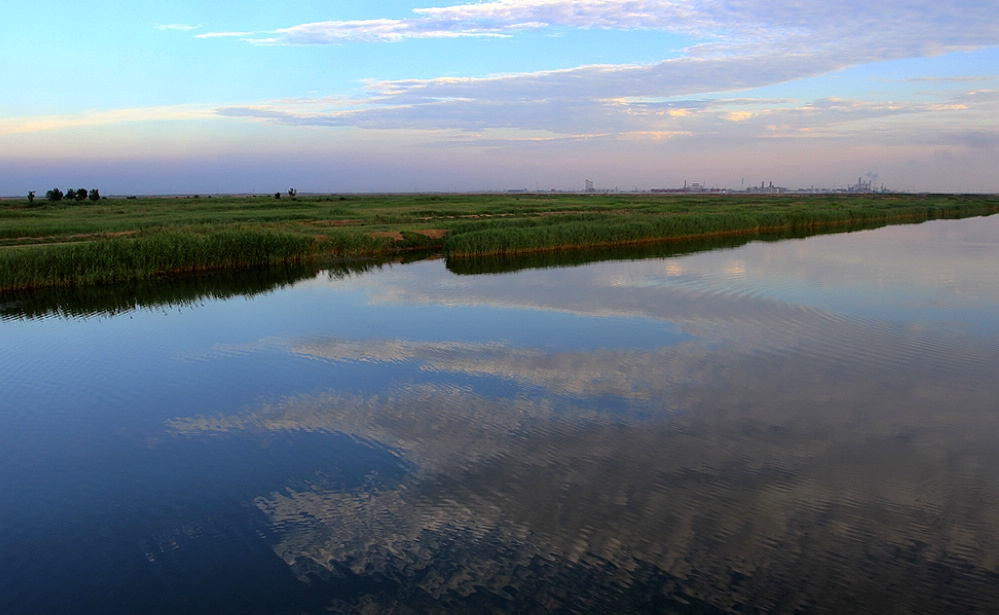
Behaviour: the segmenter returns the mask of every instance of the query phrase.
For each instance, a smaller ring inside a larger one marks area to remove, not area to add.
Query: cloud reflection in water
[[[588,315],[596,328],[607,317],[674,324],[691,336],[665,345],[637,339],[614,347],[569,348],[462,331],[449,342],[378,337],[316,336],[281,342],[291,354],[329,362],[331,370],[344,363],[416,365],[424,381],[387,381],[380,390],[292,395],[227,416],[182,418],[169,422],[171,431],[187,434],[297,430],[343,433],[390,447],[416,468],[401,482],[363,490],[290,489],[263,494],[255,501],[283,537],[274,549],[303,578],[365,579],[373,587],[335,606],[436,610],[516,604],[525,611],[559,607],[593,610],[622,604],[756,611],[985,611],[999,600],[999,422],[993,373],[999,354],[995,328],[996,289],[972,281],[990,266],[944,250],[909,263],[922,271],[894,285],[881,264],[888,236],[871,242],[867,268],[857,269],[846,286],[835,281],[840,252],[809,251],[808,242],[761,245],[668,261],[623,263],[455,280],[438,268],[392,271],[355,281],[369,289],[372,305],[489,306],[500,321],[513,308]],[[940,318],[942,305],[953,311],[970,307],[985,319],[960,327]],[[961,277],[971,279],[957,299],[945,290]],[[484,394],[490,381],[504,382],[503,394]],[[857,251],[870,236],[858,234],[847,242]],[[738,256],[740,269],[716,266]]]

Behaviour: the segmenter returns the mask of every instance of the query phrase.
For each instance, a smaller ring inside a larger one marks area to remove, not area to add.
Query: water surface
[[[485,612],[989,612],[999,600],[999,329],[999,217],[993,216],[730,247],[711,251],[474,275],[440,261],[256,273],[248,280],[202,279],[165,293],[132,289],[142,301],[104,296],[6,299],[0,309],[0,608],[2,612]]]

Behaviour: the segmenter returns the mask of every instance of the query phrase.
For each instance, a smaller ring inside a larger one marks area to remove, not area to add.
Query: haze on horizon
[[[301,192],[440,191],[581,189],[586,178],[598,188],[647,189],[699,182],[708,187],[735,188],[767,182],[790,187],[842,187],[863,175],[896,190],[999,193],[999,0],[901,0],[801,3],[794,0],[498,0],[483,2],[404,0],[207,3],[100,0],[81,4],[39,0],[7,7],[0,29],[0,196],[74,186],[99,187],[102,194],[271,193],[295,187]]]

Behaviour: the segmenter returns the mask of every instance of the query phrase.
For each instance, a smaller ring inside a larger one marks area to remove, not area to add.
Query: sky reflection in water
[[[4,516],[29,525],[26,534],[0,530],[0,547],[22,554],[4,567],[21,582],[36,556],[58,576],[70,576],[83,552],[68,547],[63,559],[36,554],[75,532],[87,534],[86,549],[115,546],[116,555],[95,556],[112,590],[117,566],[133,555],[152,569],[166,552],[230,554],[227,582],[210,583],[191,562],[171,568],[174,586],[215,588],[180,605],[201,611],[220,604],[260,610],[338,608],[580,610],[920,611],[985,609],[999,601],[999,388],[992,373],[999,355],[999,216],[766,243],[679,257],[458,277],[434,260],[341,277],[319,276],[274,293],[85,319],[5,320],[2,381],[11,401],[2,415]],[[91,602],[110,609],[179,603],[156,600],[164,588],[146,578],[146,593]],[[11,606],[49,604],[9,583],[1,591]],[[71,531],[49,529],[67,517]]]

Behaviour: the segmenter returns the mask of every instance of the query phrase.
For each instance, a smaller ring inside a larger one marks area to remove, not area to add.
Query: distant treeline
[[[46,191],[46,200],[53,202],[57,202],[65,200],[83,201],[88,199],[92,201],[98,201],[102,198],[98,188],[93,188],[89,190],[85,188],[72,189],[68,189],[64,192],[58,188],[54,188]],[[35,191],[29,191],[27,197],[29,204],[33,204],[35,200]]]

